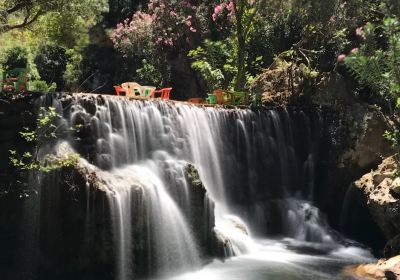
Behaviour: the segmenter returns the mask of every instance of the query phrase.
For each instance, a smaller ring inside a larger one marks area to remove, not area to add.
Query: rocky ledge
[[[384,234],[387,240],[389,240],[384,249],[384,257],[389,258],[400,254],[400,177],[398,177],[398,163],[395,157],[388,157],[378,167],[377,169],[366,174],[360,179],[354,183],[355,187],[361,190],[367,201],[368,208],[374,220],[378,225]]]
[[[2,252],[0,256],[0,271],[2,271],[2,279],[89,279],[115,279],[117,248],[115,242],[113,228],[113,218],[111,214],[110,190],[104,178],[111,176],[108,172],[89,164],[81,158],[76,165],[66,167],[43,174],[38,185],[34,179],[31,183],[34,195],[22,196],[12,191],[0,196],[0,246]],[[187,165],[186,174],[190,192],[190,214],[186,218],[192,230],[198,233],[196,237],[201,255],[206,258],[214,255],[213,242],[217,242],[213,233],[214,221],[213,203],[208,197],[205,189],[198,176],[197,169],[192,165]],[[151,273],[150,257],[147,248],[149,226],[143,201],[145,191],[140,186],[135,184],[130,192],[132,203],[131,219],[132,232],[135,242],[131,244],[134,266],[134,277],[146,276]],[[204,201],[210,201],[206,206]]]

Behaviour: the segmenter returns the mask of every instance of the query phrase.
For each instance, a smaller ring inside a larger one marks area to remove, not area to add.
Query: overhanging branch
[[[27,26],[28,26],[34,22],[43,14],[42,10],[39,10],[32,18],[30,14],[29,14],[24,18],[23,22],[18,24],[12,25],[7,24],[2,27],[0,25],[0,30],[3,30],[4,32],[9,31],[13,29],[23,28]]]
[[[14,13],[18,11],[33,5],[31,4],[33,4],[31,0],[26,0],[28,1],[24,1],[16,4],[12,7],[6,10],[7,13],[10,14]]]

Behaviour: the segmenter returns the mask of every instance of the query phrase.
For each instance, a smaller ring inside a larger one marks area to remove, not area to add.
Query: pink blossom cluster
[[[154,21],[152,15],[145,13],[139,11],[134,14],[132,20],[126,19],[121,23],[117,24],[117,26],[114,30],[111,36],[111,40],[113,41],[115,47],[120,50],[123,51],[128,48],[134,47],[133,45],[138,42],[148,40],[151,33],[152,27]]]
[[[117,49],[128,48],[134,47],[139,44],[138,39],[151,38],[151,42],[162,48],[175,48],[190,41],[193,36],[199,36],[199,30],[204,30],[205,23],[201,19],[206,18],[205,11],[207,10],[203,4],[197,4],[198,0],[182,0],[178,1],[160,0],[149,0],[147,13],[137,12],[130,21],[128,19],[117,25],[111,37]]]
[[[174,1],[160,0],[150,0],[148,7],[150,13],[154,16],[155,24],[154,32],[156,38],[155,43],[159,45],[170,47],[176,46],[180,41],[191,36],[191,34],[198,32],[198,25],[196,15],[198,7],[189,0]]]
[[[360,27],[356,29],[356,35],[361,38],[364,38],[365,36],[364,28],[362,27]]]
[[[228,12],[228,17],[231,17],[234,13],[234,4],[233,0],[229,0],[228,2],[221,3],[216,6],[212,15],[212,18],[214,22],[216,21],[218,17],[222,15],[225,10],[225,8]]]
[[[347,55],[345,54],[340,54],[339,56],[338,54],[337,61],[338,63],[342,62],[346,59]],[[351,55],[355,55],[358,54],[359,50],[359,48],[353,48],[350,52]]]

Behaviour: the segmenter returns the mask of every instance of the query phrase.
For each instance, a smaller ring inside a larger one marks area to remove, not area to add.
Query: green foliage
[[[158,87],[162,87],[168,84],[170,77],[170,69],[168,64],[164,61],[160,61],[160,65],[153,60],[158,58],[156,57],[149,57],[149,59],[142,59],[142,67],[136,70],[137,75],[141,84],[150,84]]]
[[[39,74],[42,80],[46,81],[49,84],[56,83],[58,90],[62,89],[65,83],[63,77],[66,70],[67,63],[69,59],[64,48],[53,45],[43,45],[40,49],[34,60]]]
[[[76,49],[69,49],[67,50],[66,51],[66,56],[69,58],[66,67],[64,74],[63,79],[65,82],[65,89],[70,91],[74,91],[79,89],[78,84],[79,84],[79,80],[82,75],[82,64],[83,56],[80,52],[75,50]]]
[[[228,40],[224,41],[217,41],[205,40],[201,46],[189,52],[188,56],[193,60],[191,67],[199,73],[207,84],[207,88],[209,92],[218,88],[222,88],[233,87],[234,77],[236,70],[234,63],[234,58],[232,52],[233,45],[231,41]]]
[[[15,68],[26,68],[28,64],[28,55],[27,50],[21,47],[16,47],[10,49],[6,52],[4,60],[2,64],[3,64],[3,69],[7,71],[7,70],[11,70]]]
[[[52,93],[56,91],[57,87],[56,83],[47,84],[45,81],[39,80],[35,80],[30,82],[29,83],[29,90],[32,91],[37,92],[41,92]]]
[[[345,59],[345,65],[349,68],[360,83],[371,88],[377,94],[388,100],[393,100],[400,97],[400,21],[396,18],[386,18],[381,25],[366,24],[365,30],[365,40],[358,52],[355,51]],[[376,34],[382,34],[385,38],[386,44],[379,43],[376,39]]]
[[[86,22],[88,22],[92,19],[98,16],[103,12],[107,10],[107,1],[105,0],[94,1],[90,0],[71,0],[67,1],[51,0],[5,0],[0,2],[0,13],[2,16],[0,22],[0,32],[6,32],[11,30],[25,28],[38,22],[42,17],[47,15],[50,13],[57,13],[62,16],[65,14],[64,20],[77,20],[82,19]],[[66,25],[68,28],[70,25]]]
[[[63,125],[62,122],[62,117],[59,115],[54,107],[49,107],[47,108],[41,107],[36,122],[36,129],[25,128],[20,133],[21,137],[27,142],[28,146],[32,146],[31,150],[20,153],[14,150],[10,150],[10,155],[9,157],[11,165],[18,170],[23,171],[30,171],[49,172],[58,168],[76,165],[80,156],[76,154],[69,154],[62,158],[57,157],[51,154],[40,155],[40,149],[50,142],[56,140],[61,136],[62,132],[60,131]]]
[[[0,2],[0,13],[5,17],[0,16],[0,60],[4,60],[5,51],[20,46],[28,51],[28,64],[31,76],[37,80],[44,80],[49,84],[56,82],[58,90],[65,89],[75,89],[79,87],[78,83],[80,79],[81,71],[82,51],[89,43],[89,30],[98,23],[102,18],[103,13],[108,10],[108,0],[101,0],[97,1],[87,0],[72,0],[68,1],[50,0],[6,0]],[[34,60],[36,56],[41,55],[42,45],[53,45],[65,49],[66,54],[71,56],[66,66],[65,75],[58,73],[58,81],[48,78],[50,73],[43,75],[43,69],[41,75],[37,72]],[[6,10],[16,7],[15,11],[9,14]],[[40,11],[38,18],[33,17]],[[27,18],[27,24],[23,21]]]
[[[140,62],[136,71],[136,73],[138,82],[146,84],[150,84],[161,87],[166,85],[169,83],[171,75],[170,65],[169,65],[166,52],[159,47],[156,43],[154,29],[155,27],[153,18],[148,14],[140,12],[136,12],[129,24],[126,20],[123,25],[119,25],[112,35],[112,39],[114,43],[114,47],[125,56],[131,58],[135,58]]]

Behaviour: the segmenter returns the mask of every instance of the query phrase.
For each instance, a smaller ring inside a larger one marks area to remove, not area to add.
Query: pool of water
[[[368,250],[357,247],[339,247],[334,249],[319,245],[301,243],[289,240],[276,241],[266,240],[257,241],[258,247],[256,251],[246,255],[231,258],[224,261],[219,260],[215,260],[197,271],[186,273],[171,277],[164,277],[163,280],[299,280],[312,279],[349,280],[354,278],[343,274],[342,270],[346,266],[376,261],[369,252]]]

